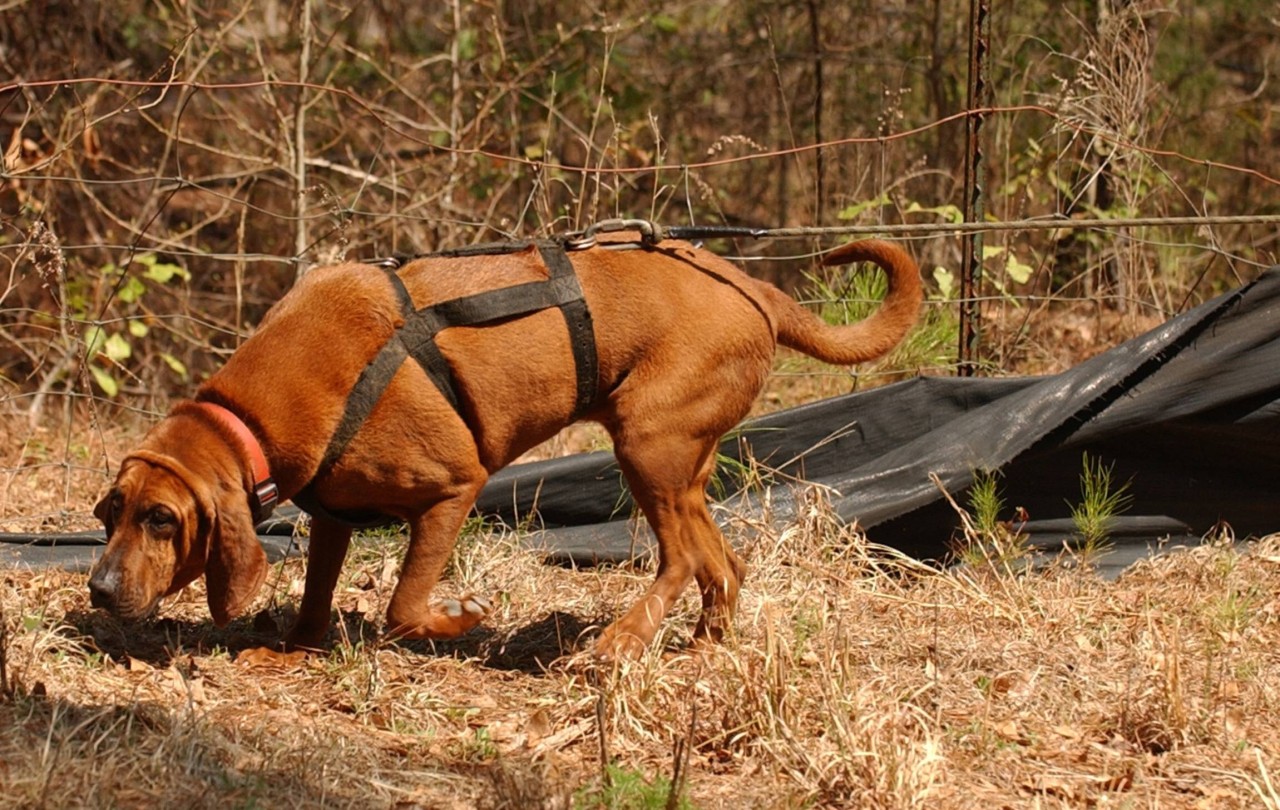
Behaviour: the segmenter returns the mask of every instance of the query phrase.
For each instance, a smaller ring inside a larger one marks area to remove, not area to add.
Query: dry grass
[[[1275,775],[1280,769],[1280,655],[1280,534],[1241,550],[1220,542],[1140,565],[1116,582],[1102,582],[1087,571],[1054,569],[1019,578],[977,568],[939,570],[883,552],[836,523],[816,495],[802,521],[785,527],[737,526],[733,532],[752,565],[733,642],[702,654],[683,646],[697,607],[691,593],[650,656],[619,671],[597,672],[574,647],[648,585],[645,570],[569,570],[545,566],[511,534],[481,530],[462,540],[449,586],[495,594],[496,612],[481,631],[452,644],[395,646],[379,641],[376,625],[392,584],[400,537],[365,538],[352,553],[335,601],[342,617],[328,653],[298,661],[254,652],[275,638],[299,592],[303,567],[297,560],[280,565],[258,615],[215,630],[196,585],[166,604],[158,621],[126,627],[88,608],[83,575],[49,571],[0,573],[4,661],[0,725],[0,807],[193,806],[574,807],[672,773],[696,807],[1280,807]],[[617,763],[611,790],[602,784],[601,754]]]

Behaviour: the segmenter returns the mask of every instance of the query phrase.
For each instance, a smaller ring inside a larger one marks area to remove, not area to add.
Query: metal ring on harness
[[[667,239],[694,241],[716,238],[762,238],[769,232],[765,229],[746,226],[712,225],[664,226],[644,219],[607,219],[595,223],[583,230],[570,233],[561,238],[566,250],[582,250],[597,246],[596,234],[626,231],[638,231],[641,235],[641,246],[648,249]],[[634,248],[634,243],[605,243],[605,247],[617,249]]]
[[[567,234],[564,238],[563,244],[567,250],[584,250],[598,245],[597,234],[627,231],[640,231],[642,245],[653,246],[665,239],[662,226],[650,221],[641,219],[606,219],[592,224],[584,230]]]

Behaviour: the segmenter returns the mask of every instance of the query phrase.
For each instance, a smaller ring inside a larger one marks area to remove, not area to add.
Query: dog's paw
[[[598,662],[607,664],[625,661],[633,661],[641,658],[649,644],[637,635],[618,628],[616,624],[606,628],[596,640],[592,650],[594,659]]]
[[[451,619],[463,621],[474,619],[468,629],[481,621],[492,612],[492,604],[488,599],[482,596],[471,594],[458,599],[449,599],[441,600],[440,609]]]
[[[459,637],[477,626],[492,610],[492,604],[487,598],[477,595],[468,595],[458,599],[444,599],[434,604],[426,616],[417,621],[388,621],[390,635],[399,639],[416,639],[445,640]]]

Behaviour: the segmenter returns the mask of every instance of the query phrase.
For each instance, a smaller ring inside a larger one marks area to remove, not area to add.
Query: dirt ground
[[[0,807],[743,807],[1048,807],[1279,808],[1275,776],[1280,764],[1280,534],[1240,548],[1218,537],[1195,549],[1141,564],[1114,582],[1103,581],[1084,564],[1019,575],[997,563],[942,570],[898,557],[840,526],[816,491],[798,522],[731,523],[733,537],[751,566],[733,640],[719,648],[697,651],[686,646],[698,605],[690,592],[647,657],[617,669],[595,667],[588,652],[591,635],[639,595],[653,574],[647,567],[583,570],[548,567],[511,532],[481,528],[463,537],[450,568],[448,592],[476,591],[494,596],[495,612],[478,631],[450,644],[388,644],[378,634],[404,539],[392,532],[362,537],[350,556],[334,603],[340,618],[324,653],[292,656],[272,651],[300,595],[304,565],[297,559],[276,565],[253,613],[220,631],[212,626],[199,582],[167,602],[151,621],[126,626],[89,607],[84,573],[4,570],[0,580]],[[7,496],[53,516],[67,474],[78,504],[101,474],[91,445],[81,471],[45,466],[11,478]]]

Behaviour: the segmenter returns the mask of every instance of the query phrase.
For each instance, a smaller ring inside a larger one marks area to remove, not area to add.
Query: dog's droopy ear
[[[246,610],[265,580],[268,567],[266,556],[259,542],[246,496],[243,490],[223,493],[216,504],[209,539],[208,558],[205,571],[209,608],[216,626],[221,627]]]
[[[98,501],[93,510],[93,514],[103,523],[106,537],[109,541],[114,531],[113,506],[112,502],[117,493],[114,488],[110,490]]]

